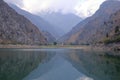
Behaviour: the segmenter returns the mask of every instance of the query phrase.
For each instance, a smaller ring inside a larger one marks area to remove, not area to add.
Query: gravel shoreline
[[[39,48],[39,46],[38,46],[34,45],[36,46],[30,45],[0,45],[0,48]]]
[[[55,45],[39,45],[41,46],[35,45],[14,45],[8,44],[10,45],[0,45],[0,48],[7,48],[5,49],[14,48],[28,49],[45,49],[45,48],[49,49],[53,49],[57,48],[55,49],[59,48],[72,49],[81,49],[87,51],[91,50],[96,51],[112,51],[110,50],[115,51],[120,51],[119,48],[120,50],[120,46],[118,45],[106,45],[108,46],[100,45],[94,45],[88,46],[76,45],[70,46],[72,45],[65,45],[63,46],[59,45],[53,46]]]

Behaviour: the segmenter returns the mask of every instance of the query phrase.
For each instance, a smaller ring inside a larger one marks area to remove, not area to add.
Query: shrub
[[[57,45],[57,42],[54,42],[53,45]]]
[[[115,43],[120,42],[120,36],[117,36],[111,39],[109,38],[107,38],[102,41],[106,44]]]
[[[115,29],[115,33],[119,32],[119,26],[116,26]]]
[[[103,40],[104,44],[107,44],[112,43],[112,40],[108,38],[107,38]]]

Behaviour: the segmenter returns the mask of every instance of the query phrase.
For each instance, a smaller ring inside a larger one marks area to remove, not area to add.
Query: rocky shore
[[[86,51],[92,51],[90,50],[95,51],[120,51],[120,44],[116,44],[102,45],[91,45],[87,46],[79,45],[61,45],[63,46],[59,45],[15,45],[10,44],[6,45],[0,45],[0,48],[9,48],[7,49],[11,48],[15,49],[13,48],[17,48],[20,49],[18,48],[25,49],[55,49],[59,48],[72,49],[80,49]]]
[[[8,45],[0,45],[0,48],[39,48],[39,46],[35,45],[14,45],[10,44]]]

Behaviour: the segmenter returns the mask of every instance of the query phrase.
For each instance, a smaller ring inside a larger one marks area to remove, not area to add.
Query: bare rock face
[[[104,26],[103,31],[107,33],[103,36],[105,37],[101,37],[102,40],[100,40],[106,44],[115,43],[119,44],[117,43],[120,43],[120,10],[117,11],[117,12],[111,15],[108,21],[104,22]]]
[[[11,8],[2,0],[0,0],[0,43],[7,44],[45,44],[46,42],[46,40],[36,26],[34,25],[28,20],[23,16],[18,14],[16,11]]]
[[[52,36],[52,34],[46,31],[42,31],[43,35],[46,37],[47,41],[49,44],[55,42],[56,40],[54,36]]]
[[[120,10],[120,1],[114,0],[109,0],[107,1],[106,1],[102,4],[97,12],[92,16],[79,23],[75,28],[77,29],[75,31],[75,29],[70,32],[71,34],[69,36],[64,42],[68,44],[91,44],[96,43],[103,40],[106,36],[106,35],[108,32],[109,30],[110,32],[110,26],[111,26],[110,24],[108,28],[107,26],[105,29],[105,25],[107,21],[109,21],[110,18],[112,14],[116,13],[116,11]]]

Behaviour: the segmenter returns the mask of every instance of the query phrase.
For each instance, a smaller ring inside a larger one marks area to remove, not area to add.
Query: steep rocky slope
[[[12,8],[20,14],[27,18],[28,19],[42,31],[43,31],[44,34],[44,31],[49,33],[51,36],[48,35],[49,36],[42,34],[45,36],[46,36],[47,39],[51,41],[52,40],[54,40],[50,37],[52,36],[55,37],[54,39],[58,37],[59,35],[59,33],[54,26],[43,19],[39,16],[32,14],[26,11],[21,9],[13,4],[9,4]],[[49,42],[49,41],[48,40],[48,42]]]
[[[46,40],[36,26],[34,25],[28,20],[23,16],[19,15],[16,11],[11,8],[2,0],[0,2],[0,43],[5,44],[19,44],[17,43],[22,44],[45,44],[46,42]]]
[[[105,38],[107,33],[109,30],[110,29],[105,29],[104,26],[105,22],[109,20],[110,16],[116,12],[116,11],[120,10],[120,1],[116,1],[110,0],[109,1],[105,1],[100,7],[98,11],[92,16],[86,19],[82,22],[78,24],[75,28],[79,30],[75,30],[75,32],[72,32],[73,30],[69,33],[73,33],[71,34],[70,35],[64,42],[68,44],[92,44],[103,40],[103,38]]]
[[[101,38],[104,40],[100,41],[106,43],[104,44],[116,43],[120,43],[120,10],[110,16],[109,20],[105,22],[104,23],[104,30],[106,30],[106,33],[105,38]]]

